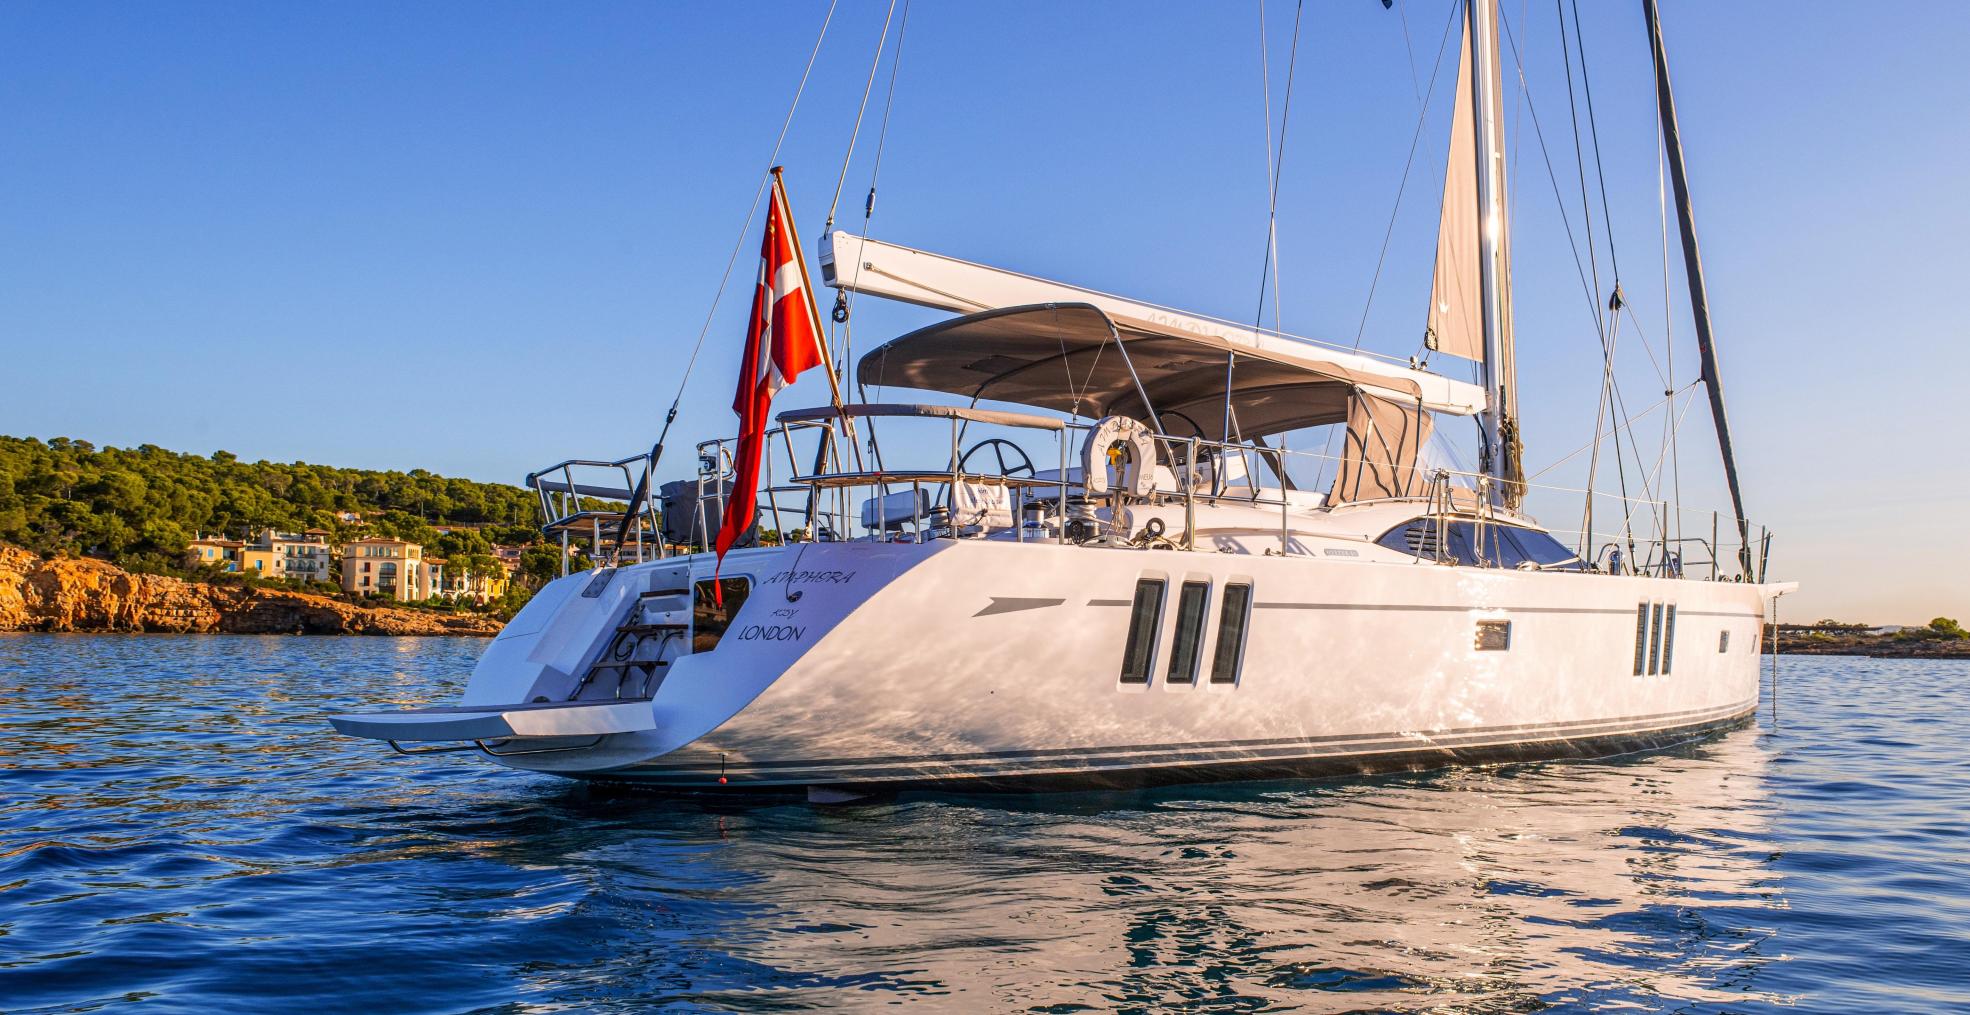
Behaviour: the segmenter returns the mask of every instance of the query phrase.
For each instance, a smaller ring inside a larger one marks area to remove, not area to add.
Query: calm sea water
[[[835,810],[797,804],[709,805],[595,790],[451,756],[409,760],[324,731],[319,716],[340,708],[447,698],[459,688],[483,642],[460,640],[0,635],[0,1010],[15,1013],[98,1010],[391,1012],[867,1009],[894,1004],[967,1011],[1580,1010],[1935,1012],[1970,1010],[1970,714],[1970,664],[1796,658],[1784,662],[1778,722],[1663,753],[1625,759],[1348,781],[1224,786],[1125,794],[926,798]]]

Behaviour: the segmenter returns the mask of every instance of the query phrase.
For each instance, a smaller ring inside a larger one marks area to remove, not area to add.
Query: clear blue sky
[[[14,3],[0,18],[0,432],[353,466],[415,468],[508,482],[566,455],[619,456],[645,447],[661,421],[826,6],[822,5]],[[1965,236],[1970,234],[1970,6],[1666,2],[1665,15],[1750,508],[1779,532],[1773,570],[1808,583],[1786,615],[1907,621],[1970,613],[1966,424]],[[873,233],[896,241],[1238,319],[1255,313],[1264,229],[1264,132],[1256,6],[925,3],[912,9]],[[1448,0],[1330,0],[1307,4],[1280,204],[1283,324],[1294,332],[1352,342],[1419,110],[1411,64],[1428,80]],[[1540,468],[1591,434],[1598,351],[1530,121],[1515,109],[1516,276],[1529,463]],[[1659,356],[1664,315],[1651,96],[1638,1],[1581,5],[1623,283]],[[872,0],[843,0],[782,156],[807,237],[818,236],[885,8]],[[1415,347],[1427,282],[1443,141],[1433,117],[1401,214],[1363,345],[1405,355]],[[1572,143],[1551,5],[1507,2],[1535,106],[1578,231]],[[726,301],[685,401],[679,446],[728,430],[743,299]],[[1717,504],[1715,458],[1701,402],[1684,427],[1685,500]],[[865,300],[855,321],[860,348],[929,317]],[[1634,342],[1622,366],[1632,409],[1659,397],[1649,362]],[[1294,9],[1270,5],[1275,117]],[[857,222],[873,137],[866,134],[842,204]],[[1678,378],[1696,376],[1685,308],[1673,307]],[[824,397],[807,380],[788,403]]]

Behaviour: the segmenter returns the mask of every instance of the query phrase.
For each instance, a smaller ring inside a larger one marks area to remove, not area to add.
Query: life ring
[[[1084,443],[1081,456],[1085,492],[1090,497],[1097,497],[1115,490],[1137,497],[1147,497],[1153,492],[1155,483],[1154,465],[1156,458],[1154,436],[1146,425],[1131,417],[1112,415],[1099,419]],[[1111,484],[1111,453],[1120,446],[1120,484]]]

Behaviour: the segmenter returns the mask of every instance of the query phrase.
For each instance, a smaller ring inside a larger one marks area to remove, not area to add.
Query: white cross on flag
[[[719,560],[755,522],[760,464],[773,395],[808,368],[825,364],[816,306],[808,286],[779,171],[775,167],[771,202],[763,239],[758,279],[733,408],[740,420],[733,483],[715,545]]]

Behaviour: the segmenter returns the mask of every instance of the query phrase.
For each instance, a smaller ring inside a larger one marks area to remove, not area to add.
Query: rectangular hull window
[[[714,589],[714,579],[699,580],[694,584],[692,653],[710,652],[718,643],[748,597],[750,584],[747,578],[723,578],[715,580],[720,589]]]
[[[1157,579],[1142,579],[1137,583],[1132,606],[1121,676],[1122,683],[1148,684],[1152,670],[1154,651],[1165,591],[1165,582]]]
[[[1727,653],[1729,648],[1730,634],[1728,630],[1720,631],[1718,650],[1719,654]]]
[[[1171,684],[1190,684],[1195,683],[1210,587],[1207,582],[1185,582],[1180,589],[1174,642],[1167,679]]]
[[[1508,651],[1510,647],[1511,621],[1479,621],[1477,625],[1475,648],[1480,651]]]
[[[1633,675],[1640,676],[1644,673],[1646,654],[1649,605],[1645,602],[1638,605],[1636,627]]]
[[[1210,680],[1214,684],[1235,684],[1239,678],[1251,604],[1251,585],[1233,584],[1225,588]]]
[[[1663,608],[1661,604],[1656,604],[1652,607],[1649,638],[1649,654],[1647,672],[1650,676],[1658,673],[1663,616]]]
[[[1666,606],[1665,626],[1662,651],[1661,673],[1667,675],[1671,673],[1675,640],[1676,617],[1677,607],[1673,604]]]

